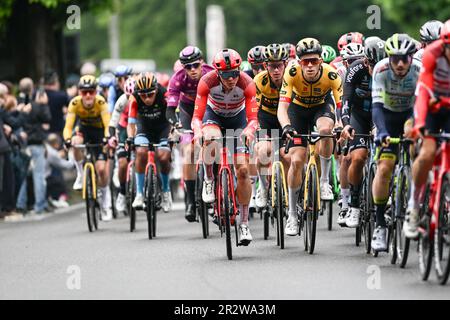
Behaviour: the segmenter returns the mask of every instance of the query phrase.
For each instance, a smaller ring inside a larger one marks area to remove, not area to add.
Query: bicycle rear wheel
[[[318,211],[318,203],[317,184],[318,182],[316,178],[317,176],[316,169],[315,165],[311,165],[310,170],[308,182],[308,194],[306,216],[306,230],[305,236],[307,236],[308,244],[308,253],[313,254],[315,248],[316,232],[316,225],[319,212]]]
[[[284,249],[284,214],[283,195],[283,191],[282,172],[279,165],[276,165],[275,174],[275,208],[277,216],[277,237],[279,240],[280,249]]]
[[[85,193],[86,211],[88,228],[91,233],[97,229],[96,203],[93,184],[92,178],[92,170],[90,166],[86,166],[84,171],[85,181],[85,186],[86,190]]]
[[[230,199],[231,193],[229,189],[229,179],[227,171],[223,169],[221,176],[221,198],[222,196],[221,203],[221,214],[225,219],[226,246],[227,256],[229,260],[232,260],[231,231],[231,226],[230,219],[233,208],[232,200]]]
[[[146,210],[148,229],[148,239],[152,239],[154,235],[154,216],[156,211],[155,206],[155,198],[156,194],[155,185],[155,179],[156,177],[154,173],[153,166],[149,166],[148,170],[145,184],[146,206]]]
[[[395,226],[396,246],[397,257],[401,268],[405,268],[408,258],[410,242],[410,239],[406,237],[403,231],[403,224],[405,220],[405,215],[408,203],[410,196],[410,178],[411,176],[408,167],[403,167],[399,174],[397,183],[396,202],[396,222]]]
[[[450,271],[450,175],[448,172],[443,178],[441,187],[440,200],[438,224],[435,229],[434,236],[434,258],[436,274],[438,280],[441,285],[446,284]]]
[[[207,204],[204,203],[202,199],[202,193],[204,174],[204,168],[202,164],[200,164],[196,179],[196,192],[195,196],[197,217],[200,217],[201,222],[202,226],[202,235],[205,240],[209,235],[209,228],[208,209]]]
[[[127,190],[126,188],[127,196],[126,194],[127,200],[127,206],[128,212],[130,219],[130,232],[133,232],[135,230],[136,218],[136,211],[133,207],[132,204],[135,198],[136,194],[136,185],[135,168],[133,163],[129,168],[129,170],[128,175],[129,179],[127,182]]]

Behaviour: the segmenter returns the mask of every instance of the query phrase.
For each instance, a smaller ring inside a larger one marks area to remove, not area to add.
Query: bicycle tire
[[[264,235],[263,233],[264,239],[265,240],[267,240],[269,236],[269,224],[270,214],[268,209],[267,207],[262,209],[263,221],[263,229]]]
[[[282,175],[281,170],[279,165],[276,165],[275,174],[275,188],[276,192],[275,193],[276,197],[275,200],[275,207],[277,214],[277,232],[279,236],[279,241],[280,249],[284,249],[284,217],[283,194],[283,186]]]
[[[449,277],[450,269],[450,240],[449,236],[450,228],[450,221],[449,217],[450,209],[450,199],[446,195],[450,195],[450,173],[448,173],[443,176],[440,193],[440,199],[438,224],[435,229],[433,237],[434,247],[433,245],[435,268],[436,274],[438,281],[441,285],[445,285]]]
[[[430,214],[428,206],[429,206],[430,187],[429,183],[427,183],[425,191],[424,201],[419,212],[420,212],[420,225],[424,231],[419,233],[418,246],[419,268],[419,272],[422,280],[425,281],[428,279],[431,269],[433,254],[433,241],[434,237],[430,236]]]
[[[327,228],[329,232],[330,230],[331,232],[332,228],[333,210],[332,201],[326,200],[328,201],[323,201],[322,204],[323,205],[322,210],[326,210],[327,214]]]
[[[114,157],[111,159],[109,159],[109,187],[111,195],[111,206],[113,219],[117,219],[118,216],[116,207],[115,202],[117,194],[117,189],[114,184],[113,179],[115,165],[115,161]]]
[[[197,217],[199,217],[201,222],[202,228],[202,235],[205,240],[209,235],[209,227],[208,210],[207,205],[203,202],[202,197],[202,193],[204,174],[204,169],[202,164],[200,163],[196,178],[196,189],[195,199],[196,211]]]
[[[146,205],[146,209],[145,207],[146,212],[148,231],[148,238],[151,239],[153,238],[153,226],[155,210],[155,202],[154,177],[153,166],[150,165],[147,174],[145,182],[144,192],[146,199],[145,198]]]
[[[96,206],[94,196],[93,184],[91,176],[91,167],[86,165],[84,173],[85,177],[85,186],[84,186],[86,189],[85,194],[86,210],[88,229],[91,233],[92,232],[96,230],[95,223],[95,214]]]
[[[370,254],[372,250],[371,249],[371,242],[374,230],[375,224],[375,213],[373,197],[371,188],[372,186],[376,171],[376,164],[372,163],[369,167],[368,175],[365,187],[366,189],[365,194],[366,198],[365,203],[366,201],[366,207],[367,211],[364,213],[366,214],[365,221],[365,228],[364,232],[365,238],[365,246],[366,254]]]
[[[395,232],[396,240],[396,250],[400,268],[404,268],[406,265],[408,259],[410,243],[410,239],[406,237],[403,231],[403,224],[405,220],[405,215],[410,195],[410,186],[409,182],[411,176],[409,171],[409,167],[403,167],[400,172],[398,179],[397,189],[396,196],[396,222],[395,226],[396,230]]]
[[[132,204],[134,201],[136,194],[136,185],[135,168],[134,163],[133,165],[129,167],[130,172],[128,173],[129,179],[129,181],[127,181],[127,201],[128,209],[130,220],[130,232],[132,232],[135,230],[136,222],[136,211],[133,207]]]
[[[313,254],[315,248],[316,234],[316,225],[319,212],[317,207],[318,203],[317,184],[317,179],[316,181],[317,174],[315,165],[311,165],[309,174],[310,176],[308,180],[308,195],[307,204],[306,221],[306,225],[308,240],[308,253]]]
[[[221,201],[222,207],[222,214],[224,215],[225,221],[226,246],[226,249],[228,260],[232,260],[231,232],[231,225],[230,221],[231,211],[233,208],[232,201],[230,201],[230,197],[228,175],[227,171],[223,170],[221,174],[221,187],[222,197]]]

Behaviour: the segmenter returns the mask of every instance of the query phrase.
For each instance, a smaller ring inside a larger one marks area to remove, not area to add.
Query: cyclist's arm
[[[64,140],[67,140],[72,138],[72,133],[76,118],[76,106],[75,106],[72,101],[69,105],[65,123],[65,126],[63,130],[63,136]]]
[[[372,118],[375,125],[377,129],[377,135],[380,139],[380,137],[384,137],[389,135],[385,124],[385,118],[383,110],[383,104],[378,102],[372,104]]]
[[[336,109],[340,111],[342,110],[340,110],[342,106],[343,87],[343,83],[342,79],[338,74],[337,77],[333,80],[331,80],[331,86],[334,99],[336,105]]]
[[[414,111],[415,125],[418,127],[424,127],[428,110],[428,105],[430,100],[433,96],[433,81],[434,77],[433,75],[436,65],[436,57],[430,51],[426,51],[424,55],[423,55],[421,72],[419,76],[418,83],[416,91],[416,99],[414,108],[415,112]]]
[[[197,96],[196,96],[194,112],[191,124],[192,128],[194,132],[197,130],[201,130],[203,117],[205,113],[207,104],[207,100],[210,90],[210,89],[206,83],[203,79],[201,79],[198,85],[197,92]]]
[[[352,102],[353,100],[356,87],[355,85],[357,76],[356,72],[352,77],[352,72],[348,72],[346,77],[343,89],[342,107],[341,114],[342,123],[344,127],[350,124],[350,118],[352,107]]]
[[[108,106],[106,102],[107,101],[101,100],[100,105],[101,109],[101,113],[100,114],[102,122],[104,129],[104,136],[107,137],[109,136],[109,126],[108,128],[110,121],[110,114],[108,110]]]
[[[287,111],[290,104],[293,90],[294,75],[295,76],[297,72],[296,66],[292,66],[292,67],[284,71],[283,82],[282,87],[280,91],[280,97],[278,106],[277,113],[278,120],[282,128],[291,123],[290,122]]]
[[[119,124],[120,117],[125,107],[128,102],[128,98],[127,98],[126,94],[121,95],[115,104],[114,108],[109,124],[110,127],[117,128],[118,122]]]
[[[136,134],[137,113],[137,102],[134,96],[130,96],[129,101],[129,111],[128,120],[127,133],[128,137],[134,137]]]
[[[111,114],[113,112],[116,100],[116,91],[114,85],[112,85],[109,87],[108,96],[108,110]]]
[[[257,119],[257,114],[258,108],[256,102],[256,87],[254,83],[255,82],[250,82],[248,86],[246,88],[244,92],[245,99],[246,111],[247,120],[248,122],[247,127],[252,127],[256,130],[258,122]]]

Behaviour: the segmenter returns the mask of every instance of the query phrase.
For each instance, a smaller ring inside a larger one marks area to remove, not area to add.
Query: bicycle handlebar
[[[291,147],[291,141],[294,141],[294,144],[296,139],[300,138],[301,139],[306,138],[309,143],[314,144],[318,142],[319,140],[327,138],[333,138],[333,140],[336,136],[336,134],[323,134],[323,135],[316,132],[314,132],[310,134],[299,134],[293,135],[291,139],[287,139],[287,142],[285,148],[285,154],[288,154],[289,150]]]

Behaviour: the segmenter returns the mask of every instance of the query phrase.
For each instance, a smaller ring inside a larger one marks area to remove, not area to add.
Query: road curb
[[[52,217],[66,214],[79,209],[83,208],[85,204],[84,202],[81,202],[73,204],[66,208],[62,208],[54,209],[56,210],[52,213],[39,214],[39,215],[32,213],[34,214],[28,214],[21,218],[16,219],[12,220],[3,220],[0,222],[5,223],[20,223],[34,221],[38,221],[45,220]]]

